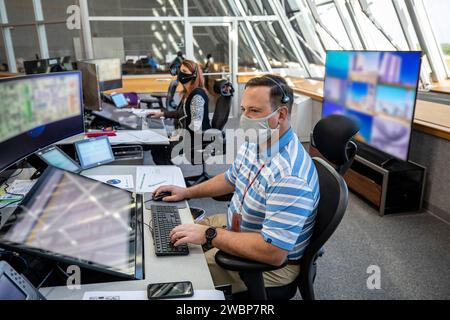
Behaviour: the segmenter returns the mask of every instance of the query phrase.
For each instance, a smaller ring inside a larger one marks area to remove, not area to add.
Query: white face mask
[[[258,143],[263,143],[267,142],[269,138],[274,137],[278,134],[279,130],[279,125],[274,129],[270,128],[268,120],[274,116],[280,111],[277,108],[274,112],[263,118],[251,119],[243,114],[240,119],[240,127],[245,131],[245,135],[252,140],[256,138]]]

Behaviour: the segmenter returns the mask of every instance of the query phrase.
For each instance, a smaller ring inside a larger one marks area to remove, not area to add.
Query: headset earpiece
[[[279,87],[283,94],[283,95],[281,99],[281,103],[285,104],[289,103],[291,99],[290,98],[286,93],[286,92],[283,88],[279,82],[274,79],[268,76],[264,76],[265,79],[269,79],[271,81],[277,86]]]

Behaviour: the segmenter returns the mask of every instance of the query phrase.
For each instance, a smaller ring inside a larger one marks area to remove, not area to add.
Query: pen
[[[149,185],[149,187],[155,186],[166,182],[166,180],[165,180],[155,183]]]
[[[145,179],[145,175],[146,175],[144,172],[141,183],[140,188],[142,191],[143,184]]]

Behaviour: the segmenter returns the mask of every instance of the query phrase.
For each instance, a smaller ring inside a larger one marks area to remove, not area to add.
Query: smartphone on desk
[[[149,284],[147,288],[148,298],[149,300],[162,299],[189,297],[193,296],[193,287],[191,281],[184,281],[180,282],[173,282],[161,283]]]

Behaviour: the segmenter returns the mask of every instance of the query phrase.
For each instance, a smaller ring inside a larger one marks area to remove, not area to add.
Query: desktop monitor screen
[[[104,91],[122,88],[122,67],[121,60],[117,58],[118,59],[101,59],[85,60],[84,62],[96,64],[98,69],[98,78],[100,90]]]
[[[0,172],[22,159],[39,150],[68,137],[84,132],[84,118],[82,102],[81,77],[80,72],[64,72],[60,73],[43,74],[0,79]]]
[[[360,131],[357,136],[357,140],[389,155],[404,160],[408,159],[411,131],[416,99],[421,61],[421,52],[384,52],[342,51],[327,51],[326,76],[324,90],[323,117],[333,114],[344,114],[354,119],[359,123]]]
[[[98,73],[98,67],[96,64],[84,62],[77,62],[77,68],[82,74],[83,100],[85,109],[96,111],[102,110],[102,99],[101,101]]]
[[[7,249],[30,254],[70,264],[77,264],[83,267],[92,269],[130,279],[142,278],[142,226],[139,222],[142,218],[142,198],[132,193],[70,172],[61,170],[54,167],[48,167],[14,213],[17,218],[10,226],[0,229],[0,246]]]

